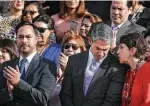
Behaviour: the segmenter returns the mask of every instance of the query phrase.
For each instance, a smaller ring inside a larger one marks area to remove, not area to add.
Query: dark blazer
[[[52,75],[50,70],[49,69],[49,64],[43,60],[44,59],[37,54],[36,54],[32,60],[28,68],[25,76],[25,80],[20,80],[20,81],[16,87],[14,88],[13,93],[13,100],[9,100],[11,99],[8,93],[6,82],[6,80],[3,76],[1,70],[0,79],[0,104],[6,104],[6,106],[47,106],[47,103],[50,98],[51,94],[55,84],[55,79],[53,75]],[[3,65],[3,67],[8,66],[15,67],[19,62],[19,57],[18,59],[6,62]]]
[[[84,83],[84,75],[87,64],[89,52],[87,51],[70,57],[67,65],[65,73],[61,91],[60,96],[62,106],[121,106],[121,94],[123,85],[125,78],[126,70],[124,66],[119,64],[117,58],[110,53],[108,55],[101,64],[98,70],[94,76],[90,85],[87,92],[86,96],[85,97],[83,89]]]

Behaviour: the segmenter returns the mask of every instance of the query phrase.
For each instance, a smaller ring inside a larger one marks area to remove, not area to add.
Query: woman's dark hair
[[[134,47],[137,49],[135,55],[135,57],[140,59],[144,59],[144,56],[147,48],[147,44],[145,39],[143,35],[139,33],[130,33],[126,35],[123,35],[120,39],[120,44],[123,43],[124,44],[130,49]]]
[[[43,8],[42,4],[37,1],[27,1],[26,0],[24,9],[31,4],[33,4],[37,6],[39,14],[45,14],[45,12]]]
[[[54,30],[54,23],[53,19],[48,16],[50,15],[45,14],[43,15],[39,15],[33,19],[33,23],[36,22],[43,22],[49,26],[47,27],[51,30]]]
[[[18,57],[19,56],[17,47],[16,43],[12,40],[8,39],[0,39],[0,48],[6,49],[10,55],[11,59],[14,59]]]

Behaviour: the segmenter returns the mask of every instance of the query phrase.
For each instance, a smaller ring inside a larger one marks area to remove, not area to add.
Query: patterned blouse
[[[21,21],[17,19],[13,19],[8,16],[8,14],[3,14],[5,15],[1,15],[0,18],[0,39],[4,39],[5,38],[15,40],[16,38],[16,33],[15,29],[16,27],[20,22]]]

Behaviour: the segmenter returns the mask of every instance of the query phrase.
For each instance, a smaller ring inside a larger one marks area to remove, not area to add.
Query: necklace
[[[129,72],[127,74],[124,86],[124,89],[123,96],[125,100],[125,106],[129,106],[130,102],[131,104],[131,98],[132,100],[131,95],[131,94],[134,82],[136,76],[137,70],[139,67],[142,60],[141,58],[137,63],[136,66],[136,68],[134,69],[131,82],[129,82],[130,77]]]

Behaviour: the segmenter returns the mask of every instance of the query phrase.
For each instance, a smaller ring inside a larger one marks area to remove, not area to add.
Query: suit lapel
[[[117,34],[117,38],[116,42],[118,43],[120,39],[121,36],[125,34],[128,29],[129,25],[130,27],[131,22],[127,20],[119,29],[118,33]]]
[[[99,67],[97,71],[93,77],[93,78],[90,84],[86,95],[88,95],[92,89],[95,85],[98,80],[103,76],[104,76],[107,71],[109,67],[110,57],[110,53],[108,53],[108,55],[103,61]]]
[[[29,66],[25,75],[25,81],[29,75],[33,72],[34,72],[37,67],[39,66],[39,61],[40,57],[37,53],[33,58],[30,64],[29,65]]]
[[[84,90],[83,92],[84,82],[84,78],[85,74],[84,76],[86,68],[88,59],[89,52],[87,50],[85,53],[84,51],[81,57],[81,60],[83,60],[83,61],[79,61],[79,77],[80,89],[82,89],[82,94],[84,97]]]

